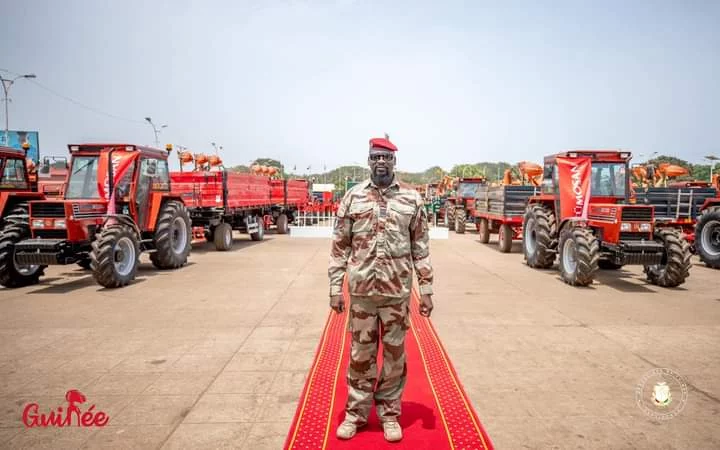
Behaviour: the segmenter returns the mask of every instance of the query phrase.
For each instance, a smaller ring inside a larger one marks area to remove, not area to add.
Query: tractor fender
[[[108,226],[119,224],[125,225],[131,227],[135,232],[139,241],[141,238],[141,233],[139,228],[135,222],[130,216],[123,214],[108,214],[104,220],[98,232],[102,229]]]
[[[698,212],[701,213],[707,209],[711,207],[718,206],[720,206],[720,198],[708,198],[710,199],[706,199],[702,206],[698,209]]]
[[[19,203],[37,200],[45,200],[46,198],[44,194],[36,192],[0,192],[0,217],[4,217],[9,211]]]
[[[588,222],[587,219],[579,218],[566,218],[559,223],[558,230],[558,237],[561,232],[565,229],[569,227],[577,227],[584,228],[588,226]]]
[[[184,205],[185,203],[181,196],[176,194],[168,193],[162,192],[164,193],[152,193],[149,200],[150,203],[149,208],[149,216],[147,221],[148,227],[148,231],[153,232],[155,229],[160,211],[166,202],[171,201],[176,201]]]

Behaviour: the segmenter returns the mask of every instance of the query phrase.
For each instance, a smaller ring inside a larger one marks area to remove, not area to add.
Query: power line
[[[48,92],[77,106],[95,113],[114,119],[124,121],[130,123],[140,124],[144,124],[145,122],[139,120],[131,119],[115,115],[84,104],[80,102],[55,91],[52,89],[34,80],[29,80],[34,84]]]

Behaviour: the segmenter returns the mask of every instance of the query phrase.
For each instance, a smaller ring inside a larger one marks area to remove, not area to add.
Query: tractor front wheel
[[[19,265],[15,260],[15,244],[31,237],[30,229],[26,222],[19,220],[7,221],[5,228],[0,231],[0,285],[9,288],[14,288],[27,286],[37,284],[44,271],[45,266],[35,265]]]
[[[703,212],[697,221],[695,232],[695,245],[696,251],[702,262],[711,268],[720,269],[720,206],[709,208]]]
[[[526,262],[530,267],[544,269],[551,268],[555,260],[557,247],[556,226],[556,222],[554,212],[548,207],[538,204],[532,204],[527,207],[523,221],[523,251]]]
[[[446,203],[445,208],[444,217],[444,221],[449,231],[455,231],[455,217],[454,206],[450,203]]]
[[[572,227],[568,227],[561,232],[559,246],[560,251],[559,258],[559,262],[561,277],[567,284],[574,286],[587,286],[591,284],[598,269],[598,264],[600,249],[599,244],[597,239],[590,229],[586,228]]]
[[[691,258],[690,245],[684,237],[679,231],[672,229],[660,229],[655,232],[656,241],[661,242],[665,248],[665,253],[660,264],[648,266],[644,266],[644,270],[647,276],[647,280],[652,284],[664,287],[676,287],[684,283],[689,274],[691,263]]]
[[[466,230],[466,215],[465,210],[461,209],[455,210],[455,229],[456,233],[460,234],[464,234]]]
[[[94,277],[99,284],[107,288],[117,288],[129,284],[135,277],[139,260],[140,250],[137,235],[131,227],[124,225],[115,225],[103,229],[92,243],[91,262]]]
[[[153,238],[155,251],[149,255],[152,263],[157,269],[176,269],[186,264],[191,248],[192,239],[191,222],[188,212],[182,203],[174,201],[168,201],[163,206],[159,214],[155,234]]]
[[[489,225],[489,221],[485,218],[480,218],[478,224],[479,241],[484,244],[488,243],[490,238]]]

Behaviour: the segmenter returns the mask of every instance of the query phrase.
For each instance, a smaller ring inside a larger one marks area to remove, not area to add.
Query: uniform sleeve
[[[350,196],[346,195],[342,200],[337,210],[331,248],[331,252],[328,273],[330,285],[330,296],[340,295],[347,266],[347,262],[351,251],[351,239],[352,221],[348,215],[348,210],[350,202]]]
[[[412,257],[415,270],[418,280],[420,294],[433,294],[432,284],[434,276],[429,253],[429,230],[427,212],[423,200],[418,195],[418,206],[416,214],[413,219],[410,231]]]

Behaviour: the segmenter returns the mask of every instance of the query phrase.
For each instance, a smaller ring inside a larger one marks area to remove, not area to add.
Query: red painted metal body
[[[171,179],[172,193],[183,198],[188,208],[225,208],[230,210],[237,209],[246,209],[270,207],[272,203],[270,192],[270,181],[268,177],[250,174],[225,171],[212,171],[210,172],[170,172]]]

